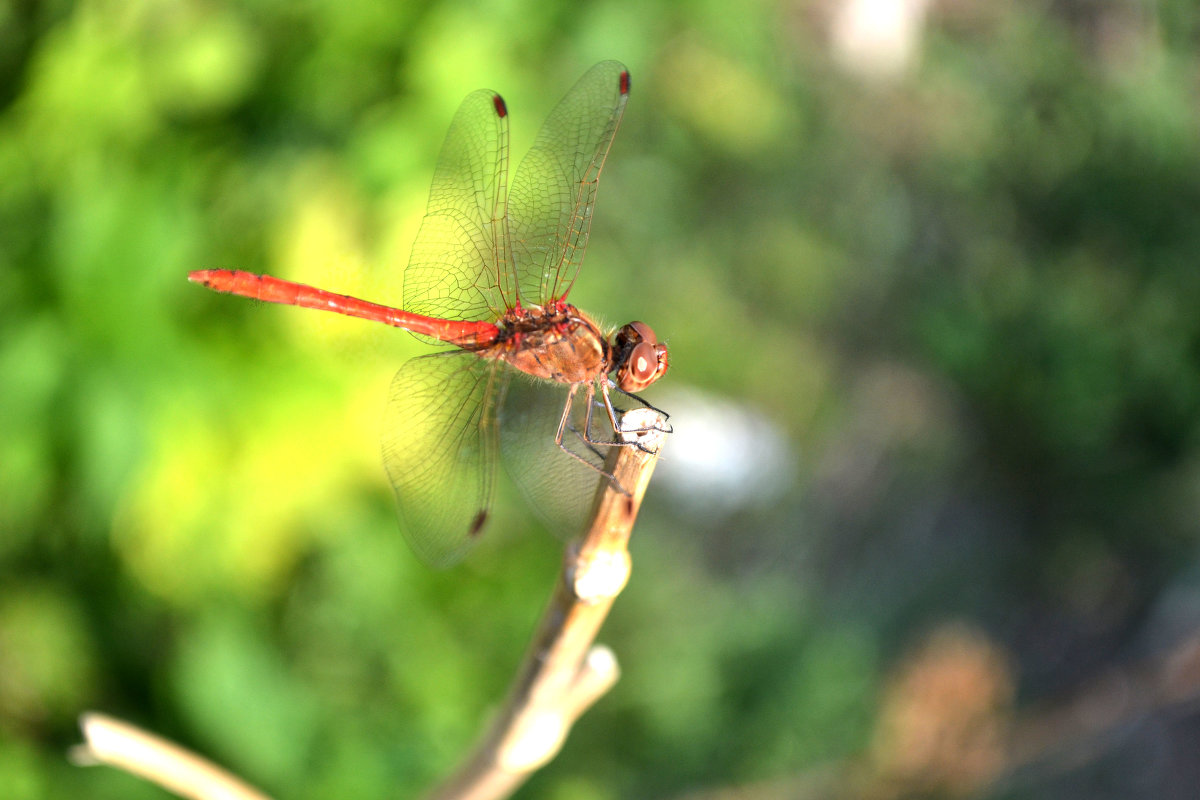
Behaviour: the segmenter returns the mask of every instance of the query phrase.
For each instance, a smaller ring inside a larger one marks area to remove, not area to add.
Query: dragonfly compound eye
[[[652,329],[645,323],[638,321],[630,323],[628,327],[635,331],[641,341],[653,344],[657,343],[657,339]]]
[[[656,344],[657,340],[652,329],[643,322],[637,321],[624,325],[617,333],[614,341],[619,352],[628,352],[631,348],[639,343],[646,342],[652,345]]]
[[[657,380],[667,369],[666,346],[643,341],[636,344],[631,348],[626,359],[617,372],[618,384],[622,390],[629,392],[638,392]]]
[[[635,346],[630,358],[630,372],[634,379],[640,383],[652,379],[657,370],[657,357],[653,345],[644,342]]]

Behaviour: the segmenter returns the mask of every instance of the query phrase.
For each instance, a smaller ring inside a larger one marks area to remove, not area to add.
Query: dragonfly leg
[[[555,444],[566,454],[593,469],[609,480],[615,489],[626,496],[630,496],[629,492],[623,487],[613,474],[589,461],[573,451],[564,444],[563,439],[565,430],[569,427],[578,437],[580,432],[568,424],[575,396],[580,384],[573,384],[569,389],[564,409],[555,437]],[[594,397],[594,386],[589,384],[587,391],[587,410],[584,434],[581,438],[599,457],[600,453],[590,446],[594,444],[627,444],[622,442],[605,443],[601,442],[593,442],[590,437],[591,408]]]
[[[596,446],[592,445],[584,433],[571,423],[568,428],[574,436],[580,445],[597,458],[603,460],[604,455]]]
[[[631,398],[643,407],[662,415],[664,419],[670,417],[669,413],[649,403],[639,395],[627,391],[610,381],[607,386]],[[665,433],[673,433],[673,427],[669,424],[664,426],[656,424],[648,428],[625,428],[624,433],[640,433],[654,431]],[[616,413],[624,414],[626,410],[613,402],[612,407]],[[598,408],[603,405],[602,401],[594,400],[593,405]]]
[[[591,438],[589,433],[591,422],[589,413],[585,418],[585,430],[582,432],[569,418],[569,413],[564,429],[564,433],[567,429],[574,435],[575,439],[593,455],[602,461],[605,455],[596,447],[591,444]],[[594,390],[587,392],[589,396],[585,405],[589,409],[598,403],[594,398]],[[569,396],[568,401],[573,403],[573,398]]]
[[[611,387],[622,394],[633,399],[646,408],[648,408],[662,415],[665,419],[670,417],[669,413],[649,403],[640,396],[622,389],[615,384],[611,384]],[[666,433],[673,433],[673,428],[669,424],[664,428],[656,426],[652,429]]]
[[[650,453],[654,452],[639,442],[620,439],[608,440],[592,438],[591,428],[592,414],[594,403],[595,385],[588,385],[588,403],[585,421],[585,439],[590,445],[609,446],[629,446],[636,447],[644,452]],[[622,429],[616,417],[616,412],[609,396],[607,384],[601,382],[600,386],[602,398],[614,435],[619,436],[623,433],[638,433],[653,430],[663,430],[658,428],[640,428]]]

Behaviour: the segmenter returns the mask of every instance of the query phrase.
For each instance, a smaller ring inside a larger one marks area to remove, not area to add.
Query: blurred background
[[[653,0],[361,3],[194,0],[0,2],[0,786],[5,797],[161,798],[164,792],[111,770],[69,766],[79,712],[101,709],[178,740],[282,798],[415,797],[458,761],[503,693],[556,577],[560,550],[508,484],[500,485],[494,529],[465,565],[437,573],[417,562],[398,533],[379,453],[379,425],[390,376],[423,345],[378,325],[214,295],[185,281],[192,268],[242,267],[395,304],[442,138],[462,97],[480,86],[502,91],[511,113],[514,154],[523,154],[549,109],[593,62],[617,57],[631,68],[634,91],[604,175],[587,260],[571,299],[611,323],[644,318],[671,345],[672,372],[647,394],[676,424],[633,538],[634,575],[601,635],[622,661],[622,682],[578,723],[560,756],[521,790],[525,798],[1106,798],[1195,796],[1200,749],[1200,12],[1190,0],[835,0],[728,3]]]

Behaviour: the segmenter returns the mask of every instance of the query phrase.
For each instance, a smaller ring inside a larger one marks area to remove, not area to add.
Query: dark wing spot
[[[497,115],[502,118],[507,116],[507,109],[504,101],[500,95],[493,95],[493,102]]]
[[[630,76],[628,71],[622,71],[619,77],[619,92],[623,95],[628,95],[630,88]]]
[[[468,534],[469,538],[475,538],[479,536],[486,524],[488,517],[488,512],[485,508],[484,510],[479,511],[469,527]]]

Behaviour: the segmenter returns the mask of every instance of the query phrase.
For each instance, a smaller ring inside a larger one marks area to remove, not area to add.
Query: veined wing
[[[554,440],[569,392],[568,385],[532,379],[522,375],[513,375],[500,410],[500,438],[502,459],[507,471],[538,515],[557,536],[566,539],[580,534],[592,507],[592,501],[599,484],[604,478],[600,472],[608,447],[588,445],[583,439],[587,399],[584,385],[575,394],[567,429],[564,433],[563,444],[593,466],[591,467],[564,453]],[[597,404],[593,409],[593,435],[602,439],[613,439],[611,424],[603,407]]]
[[[410,261],[404,275],[404,310],[428,316],[458,320],[499,318],[517,298],[505,233],[508,151],[508,123],[506,107],[498,94],[480,89],[467,96],[454,117],[437,162],[426,214],[416,237]]]
[[[627,69],[617,61],[604,61],[591,68],[553,110],[540,130],[534,145],[515,172],[509,196],[509,228],[521,299],[544,305],[565,298],[573,284],[585,252],[600,173],[626,105],[630,83]]]
[[[384,420],[383,448],[384,464],[395,493],[402,531],[419,557],[432,566],[446,567],[460,560],[478,540],[488,520],[493,490],[497,449],[497,412],[510,372],[498,361],[484,359],[463,350],[419,357],[404,363],[392,382]]]

